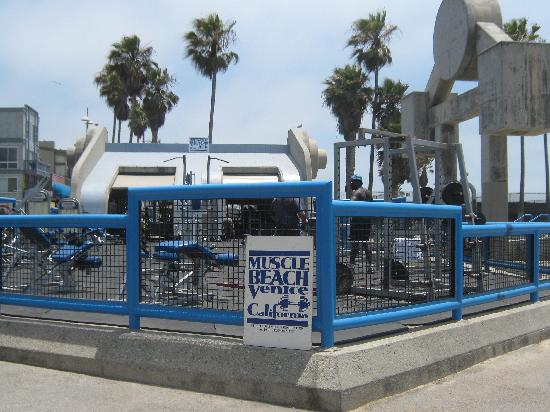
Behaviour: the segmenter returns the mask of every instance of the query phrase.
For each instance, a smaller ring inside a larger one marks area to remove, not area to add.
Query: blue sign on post
[[[189,152],[192,153],[208,153],[209,151],[209,143],[208,138],[204,137],[190,137],[189,140]]]

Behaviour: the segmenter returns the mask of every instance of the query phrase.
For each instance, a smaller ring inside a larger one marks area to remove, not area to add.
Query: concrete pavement
[[[358,411],[380,412],[421,411],[548,411],[550,407],[550,341],[546,340],[536,345],[532,345],[489,360],[447,377],[404,393],[383,399],[361,407]]]
[[[17,412],[22,411],[97,411],[101,410],[136,411],[156,410],[171,411],[216,411],[221,410],[244,411],[281,411],[297,410],[250,401],[246,401],[220,396],[119,381],[7,362],[0,362],[0,368],[3,384],[0,393],[0,410]],[[408,411],[476,411],[480,410],[519,411],[547,411],[550,400],[550,340],[526,347],[489,360],[468,369],[410,391],[363,406],[355,411],[391,412]]]
[[[53,370],[37,367],[0,361],[0,375],[2,382],[0,393],[0,411],[20,412],[35,411],[70,412],[77,411],[104,411],[115,410],[119,412],[132,411],[241,411],[245,412],[294,410],[250,401],[246,401],[220,396],[106,379],[68,372]]]

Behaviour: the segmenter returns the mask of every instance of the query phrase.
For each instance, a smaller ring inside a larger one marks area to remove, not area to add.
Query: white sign
[[[314,286],[313,259],[313,238],[304,236],[291,237],[287,236],[248,236],[246,243],[246,258],[247,266],[245,276],[244,343],[248,345],[307,350],[312,346],[311,334],[312,322],[312,291]]]
[[[208,153],[209,151],[209,143],[208,138],[202,137],[190,137],[189,140],[189,152],[192,153]]]

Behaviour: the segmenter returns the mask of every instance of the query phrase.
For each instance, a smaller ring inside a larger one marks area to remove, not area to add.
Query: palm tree
[[[409,86],[399,81],[394,81],[390,79],[385,79],[378,92],[379,129],[397,133],[401,133],[401,100]],[[401,155],[392,157],[392,177],[390,190],[393,196],[397,196],[400,186],[409,178],[408,159]],[[383,165],[385,153],[384,150],[378,150],[378,158],[379,174],[383,176],[384,170]],[[393,144],[391,148],[395,148]]]
[[[527,18],[523,17],[518,19],[513,19],[505,23],[503,27],[504,31],[515,41],[522,42],[542,41],[537,33],[541,28],[537,23],[533,24],[529,30]],[[525,157],[524,146],[525,140],[524,136],[520,136],[520,195],[518,209],[518,216],[522,216],[524,214],[525,204],[524,195],[525,197]],[[547,184],[547,206],[548,204],[548,183]],[[545,151],[545,159],[548,155]],[[546,181],[548,182],[548,171]]]
[[[351,141],[355,140],[363,116],[370,102],[371,92],[367,86],[368,82],[368,76],[361,71],[358,67],[351,65],[347,65],[341,68],[336,68],[331,76],[325,80],[324,84],[326,87],[323,93],[323,100],[325,105],[330,108],[331,112],[337,118],[337,128],[339,133],[343,135],[346,141]],[[348,184],[355,168],[355,147],[346,147],[346,195],[348,199],[351,195],[350,189]]]
[[[401,101],[408,87],[408,85],[399,81],[395,81],[391,79],[385,79],[382,85],[379,89],[379,129],[401,134]],[[392,158],[392,180],[390,189],[393,197],[397,195],[401,186],[405,181],[410,180],[410,175],[408,158],[402,155],[394,155]],[[427,170],[434,158],[431,154],[417,153],[416,158],[418,173],[427,179]],[[384,158],[385,154],[383,150],[378,150],[378,158],[379,174],[383,175],[384,171],[383,166]],[[398,144],[390,144],[390,148],[398,148]]]
[[[131,106],[128,125],[131,131],[136,137],[138,144],[140,139],[144,139],[144,135],[148,127],[147,117],[144,112],[142,106],[137,102]]]
[[[169,89],[175,83],[175,79],[169,75],[167,69],[161,69],[157,67],[150,67],[148,77],[149,80],[143,94],[143,111],[152,134],[152,143],[158,143],[158,130],[164,124],[166,114],[179,102],[179,97]]]
[[[111,142],[114,143],[116,130],[116,120],[117,120],[115,108],[116,103],[116,99],[114,97],[115,91],[110,87],[111,83],[108,79],[109,74],[107,72],[104,68],[101,72],[96,75],[94,79],[94,83],[100,88],[100,97],[104,97],[109,107],[113,108],[113,126],[112,137]]]
[[[132,106],[137,104],[137,98],[141,96],[147,82],[147,77],[149,69],[152,65],[157,65],[152,61],[153,47],[141,47],[141,39],[136,35],[125,36],[119,41],[113,44],[108,56],[108,60],[109,64],[122,80],[124,88]],[[130,143],[132,143],[133,132],[130,133]]]
[[[378,91],[379,107],[379,113],[378,117],[379,121],[379,126],[381,129],[397,133],[401,133],[401,101],[405,93],[408,88],[407,84],[387,78],[386,78]]]
[[[238,54],[229,50],[231,46],[236,40],[236,34],[234,30],[235,21],[229,21],[224,24],[217,14],[213,13],[204,18],[198,18],[193,21],[193,31],[186,33],[183,37],[186,44],[186,57],[190,58],[193,64],[199,73],[211,80],[211,99],[209,123],[209,143],[212,143],[213,123],[216,90],[217,72],[226,72],[232,63],[237,63],[239,58]]]
[[[376,129],[376,125],[379,117],[379,71],[386,65],[391,64],[392,60],[391,54],[388,44],[397,29],[397,26],[386,23],[386,11],[382,10],[374,14],[370,14],[367,19],[360,19],[354,22],[352,26],[352,35],[348,41],[346,46],[352,48],[352,55],[360,67],[364,67],[367,73],[374,73],[374,81],[373,98],[371,103],[372,107],[372,129]],[[373,180],[374,154],[375,148],[371,146],[369,169],[369,178],[368,189],[372,192]]]
[[[117,118],[119,122],[118,143],[120,143],[120,127],[121,121],[127,120],[129,111],[128,100],[128,96],[123,83],[119,76],[108,63],[99,74],[97,74],[94,81],[100,90],[100,94],[106,101],[109,107],[113,108],[113,121],[112,144],[115,140],[116,128],[116,124]]]

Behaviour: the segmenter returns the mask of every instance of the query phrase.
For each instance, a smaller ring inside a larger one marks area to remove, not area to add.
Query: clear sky
[[[322,104],[322,83],[336,67],[350,63],[350,51],[344,48],[353,21],[383,8],[387,9],[388,21],[401,28],[391,43],[393,65],[382,71],[381,76],[400,80],[410,85],[410,90],[423,90],[433,65],[432,46],[433,28],[440,0],[357,0],[335,1],[291,0],[115,1],[83,1],[67,0],[31,1],[1,0],[0,5],[0,107],[29,104],[41,113],[40,139],[55,140],[59,147],[69,147],[85,130],[80,120],[88,107],[91,118],[111,131],[112,114],[99,96],[92,78],[104,65],[110,45],[125,35],[138,34],[144,43],[155,48],[155,59],[177,78],[175,91],[180,97],[180,103],[167,117],[166,124],[158,133],[162,142],[187,142],[188,136],[207,136],[210,95],[210,82],[198,74],[184,57],[183,33],[190,30],[192,19],[215,11],[224,19],[236,20],[238,39],[235,49],[240,57],[239,63],[219,78],[214,126],[214,143],[285,143],[288,129],[301,123],[329,154],[329,166],[319,177],[332,179],[332,143],[341,139],[336,130],[336,121]],[[541,36],[550,39],[550,11],[545,0],[500,0],[504,20],[524,16],[542,25]],[[542,137],[531,137],[527,139],[527,192],[544,192],[544,173]],[[479,143],[477,119],[461,125],[461,136],[471,180],[480,190]],[[509,140],[509,191],[519,191],[519,138],[512,136]],[[358,171],[365,176],[368,157],[366,151],[358,157]],[[458,92],[474,86],[466,83],[457,85]],[[128,140],[128,131],[123,129],[123,139]],[[370,125],[370,118],[365,116],[364,125]]]

